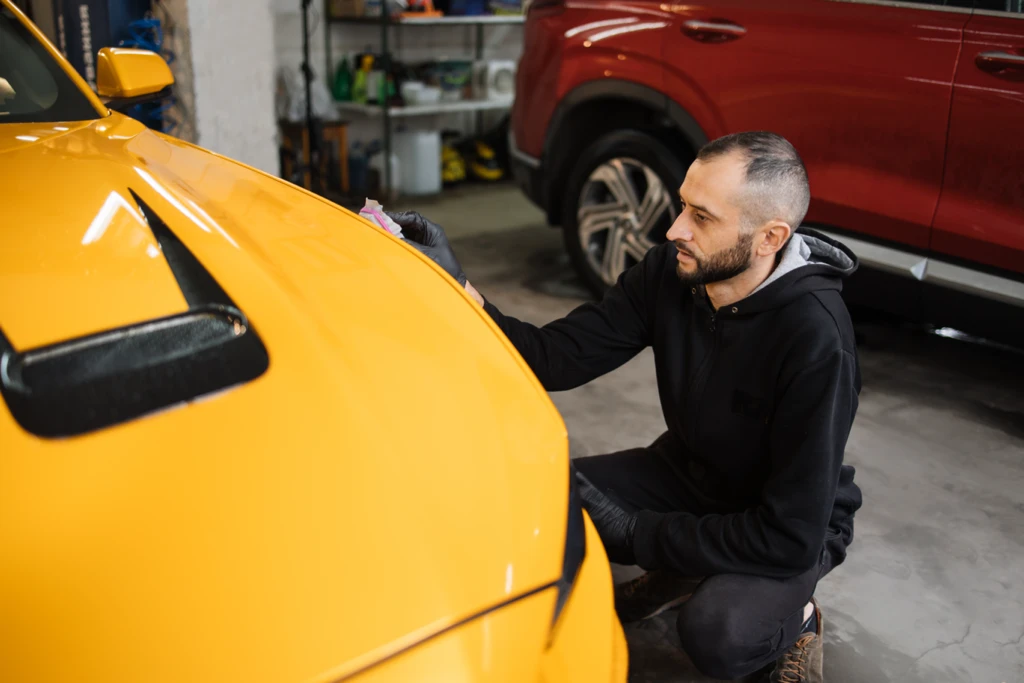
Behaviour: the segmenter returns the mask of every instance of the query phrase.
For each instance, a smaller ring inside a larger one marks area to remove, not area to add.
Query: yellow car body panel
[[[550,588],[524,597],[460,625],[351,679],[355,683],[406,683],[410,681],[436,681],[440,683],[498,683],[508,681],[546,683],[592,683],[596,681],[624,681],[627,675],[628,657],[621,626],[614,613],[606,607],[612,601],[610,568],[595,529],[587,517],[586,528],[588,548],[594,549],[583,563],[573,591],[552,634],[537,630],[536,624],[550,614],[557,592]],[[336,679],[329,675],[312,683],[330,683]]]
[[[544,631],[535,628],[535,624],[550,616],[555,603],[556,592],[554,588],[526,597],[460,625],[425,644],[379,665],[351,679],[353,683],[408,683],[412,681],[435,681],[439,683],[500,683],[515,681],[536,681],[547,635]]]
[[[269,175],[147,129],[133,120],[112,112],[87,122],[0,124],[0,185],[8,230],[0,259],[0,330],[17,352],[187,310],[187,303],[132,193],[169,227],[246,315],[269,353],[269,368],[255,380],[105,428],[66,438],[42,438],[27,431],[0,405],[0,680],[26,683],[218,681],[321,683],[371,675],[407,657],[429,652],[433,680],[540,680],[546,656],[575,657],[583,668],[594,650],[622,651],[621,631],[614,634],[610,576],[593,583],[582,579],[607,570],[607,560],[588,520],[588,554],[562,618],[588,608],[602,618],[559,621],[551,641],[556,582],[562,574],[569,487],[566,428],[540,384],[488,316],[435,264],[407,244],[349,212]],[[449,638],[481,638],[487,626],[491,660],[463,661]],[[523,666],[488,679],[486,662],[514,660]],[[624,681],[611,666],[591,680]]]
[[[23,226],[0,252],[0,325],[15,348],[31,348],[186,310],[186,303],[151,232],[127,189],[144,182],[131,168],[125,137],[146,133],[140,123],[116,114],[97,121],[60,124],[5,124],[0,140],[0,176],[4,185],[4,213],[12,226]]]

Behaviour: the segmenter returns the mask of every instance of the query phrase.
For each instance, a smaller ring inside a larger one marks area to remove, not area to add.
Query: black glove
[[[605,547],[609,560],[619,564],[630,565],[637,564],[633,548],[633,540],[638,516],[626,511],[598,489],[581,472],[575,471],[583,506],[588,512]]]
[[[466,285],[467,279],[450,245],[442,227],[424,217],[416,212],[384,212],[403,229],[403,234],[411,244],[438,264],[462,286]]]

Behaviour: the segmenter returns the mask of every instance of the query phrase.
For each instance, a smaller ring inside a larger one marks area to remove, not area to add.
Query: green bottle
[[[337,68],[332,91],[333,96],[336,101],[352,101],[352,81],[353,77],[349,65],[347,57],[344,57],[340,62]]]
[[[394,78],[389,74],[387,77],[387,92],[386,103],[390,106],[393,104],[397,97],[396,87],[395,85]]]

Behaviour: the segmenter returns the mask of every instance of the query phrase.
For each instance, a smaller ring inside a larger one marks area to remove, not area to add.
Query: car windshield
[[[0,124],[91,120],[99,117],[98,112],[46,49],[7,7],[0,6]]]

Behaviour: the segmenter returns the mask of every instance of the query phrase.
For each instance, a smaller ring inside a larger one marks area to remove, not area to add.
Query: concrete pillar
[[[174,53],[175,57],[170,67],[176,82],[173,89],[174,101],[168,114],[175,124],[169,132],[173,136],[192,143],[198,143],[198,136],[194,114],[195,104],[188,6],[188,0],[164,0],[154,4],[153,13],[161,21],[165,48]]]
[[[275,85],[274,20],[271,0],[176,0],[187,5],[194,115],[197,144],[275,175],[279,170],[274,100]]]

